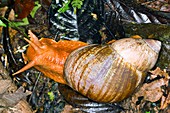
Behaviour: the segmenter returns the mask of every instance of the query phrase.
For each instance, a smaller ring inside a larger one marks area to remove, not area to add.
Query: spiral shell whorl
[[[65,65],[65,78],[67,81],[69,86],[91,99],[100,102],[112,102],[121,101],[132,93],[138,84],[142,81],[144,77],[143,73],[135,69],[131,64],[124,62],[124,59],[112,49],[107,45],[103,46],[99,45],[93,45],[91,46],[87,46],[73,52],[68,58]],[[125,82],[128,81],[130,82]]]
[[[136,39],[130,38],[126,38],[117,41],[111,45],[111,48],[117,51],[120,56],[122,56],[126,62],[128,62],[134,66],[139,70],[145,72],[151,69],[155,64],[157,60],[159,51],[160,51],[160,44],[159,46],[156,46],[157,44],[156,42],[160,42],[159,41],[147,39]],[[152,49],[151,46],[155,47],[156,45],[155,49],[157,49],[157,52]],[[151,44],[153,45],[150,45]]]
[[[117,41],[108,45],[91,45],[80,48],[72,52],[67,59],[65,65],[64,75],[68,85],[85,96],[95,101],[100,102],[118,102],[126,98],[132,94],[139,84],[143,82],[147,71],[153,67],[157,60],[158,53],[148,46],[151,41],[153,45],[155,42],[149,40],[149,43],[147,43],[142,39],[125,38]]]

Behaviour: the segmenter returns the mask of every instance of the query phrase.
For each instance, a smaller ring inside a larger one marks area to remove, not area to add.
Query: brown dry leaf
[[[107,43],[108,44],[110,44],[116,41],[117,40],[112,40]]]
[[[158,66],[155,70],[149,72],[152,74],[151,77],[155,78],[159,75],[160,75],[162,71],[161,70]]]
[[[70,105],[66,105],[64,108],[64,110],[60,113],[72,113],[72,106]]]
[[[160,109],[165,109],[168,105],[169,103],[170,105],[170,94],[169,92],[167,97],[163,96],[161,100],[161,105]]]
[[[150,8],[154,10],[161,11],[170,12],[170,5],[169,0],[150,0],[152,1],[142,2],[141,4],[146,6],[146,7]]]
[[[20,87],[16,92],[7,94],[2,96],[2,99],[5,100],[8,105],[12,106],[16,104],[22,99],[31,94],[31,92],[29,91],[24,92],[24,88],[22,87]]]
[[[134,35],[130,37],[136,39],[141,39],[142,37],[138,35]]]
[[[3,17],[4,17],[5,13],[8,8],[7,6],[0,8],[0,16]],[[14,20],[15,18],[15,13],[13,9],[10,11],[10,13],[8,19],[9,20]]]
[[[18,15],[18,18],[21,19],[22,19],[28,16],[32,10],[34,6],[34,0],[15,0],[15,11]]]
[[[83,113],[78,107],[77,109],[73,107],[70,105],[65,105],[64,110],[60,113]]]
[[[19,101],[16,105],[12,107],[8,107],[8,109],[3,110],[2,113],[33,113],[33,110],[32,112],[30,105],[25,101],[27,100],[23,100]]]
[[[158,76],[165,77],[166,79],[170,79],[170,75],[169,77],[168,73],[166,73],[166,70],[162,71],[158,66],[155,70],[149,72],[153,75],[151,75],[152,79],[156,78]]]
[[[17,91],[17,85],[16,87],[11,78],[12,77],[10,77],[8,72],[4,67],[1,61],[0,63],[0,76],[1,74],[0,79],[0,113],[33,113],[30,106],[29,105],[26,100],[24,100],[26,96],[31,94],[31,92],[26,90],[22,87],[20,87]]]
[[[0,94],[2,94],[6,92],[8,88],[12,85],[11,80],[0,80]]]
[[[133,101],[135,102],[137,101],[139,97],[144,97],[144,101],[145,100],[152,102],[155,102],[161,99],[162,100],[161,104],[161,108],[163,108],[167,107],[167,106],[170,102],[170,95],[169,93],[168,97],[164,97],[163,93],[164,94],[168,91],[165,91],[166,89],[164,91],[162,88],[164,85],[167,89],[168,86],[169,79],[169,75],[165,72],[167,71],[163,71],[159,68],[157,68],[153,71],[149,71],[152,73],[151,77],[152,75],[152,79],[157,77],[159,76],[163,77],[157,80],[151,81],[153,82],[143,84],[143,85],[140,89],[133,97]]]
[[[135,97],[134,101],[138,100],[138,97],[142,97],[143,95],[144,99],[145,100],[152,102],[156,102],[157,101],[162,97],[163,93],[161,87],[162,86],[166,85],[165,84],[164,80],[162,79],[158,80],[157,80],[150,83],[145,83],[135,95],[134,97]]]
[[[159,100],[163,95],[163,91],[162,93],[161,88],[156,88],[150,91],[146,91],[146,94],[144,95],[144,99],[151,102],[155,102]]]
[[[17,30],[10,28],[9,29],[9,33],[11,38],[14,38],[18,32]]]
[[[154,70],[149,72],[153,75],[151,75],[151,79],[153,79],[157,77],[158,76],[165,77],[166,79],[170,79],[169,75],[165,72],[167,71],[163,71],[158,67]]]

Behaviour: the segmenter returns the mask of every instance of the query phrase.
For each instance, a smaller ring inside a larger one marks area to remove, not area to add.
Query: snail
[[[26,55],[23,55],[24,59],[29,62],[27,65],[12,75],[20,73],[30,68],[30,67],[34,67],[48,77],[59,83],[65,84],[69,86],[76,91],[87,97],[92,100],[99,102],[105,102],[110,103],[119,102],[128,97],[132,94],[135,90],[144,80],[148,71],[153,68],[157,60],[161,46],[161,42],[156,40],[148,39],[136,38],[125,38],[106,44],[101,45],[93,44],[89,45],[83,42],[77,41],[63,41],[55,42],[54,40],[50,39],[43,38],[39,40],[30,30],[29,32],[30,36],[30,40],[25,39],[30,45],[27,50]]]

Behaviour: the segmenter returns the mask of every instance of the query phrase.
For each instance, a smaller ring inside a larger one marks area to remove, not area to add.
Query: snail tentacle
[[[20,73],[25,71],[26,70],[27,70],[32,67],[35,66],[35,61],[32,61],[30,62],[25,66],[18,71],[12,74],[12,75],[16,75]]]
[[[42,45],[40,41],[38,39],[31,31],[30,29],[28,32],[28,33],[31,41],[39,47],[43,46]]]

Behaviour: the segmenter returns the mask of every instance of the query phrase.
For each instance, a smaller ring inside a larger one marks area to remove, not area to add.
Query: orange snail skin
[[[26,54],[23,54],[23,57],[26,62],[29,62],[26,66],[21,69],[13,74],[14,75],[18,74],[32,67],[34,67],[41,72],[46,76],[52,79],[57,82],[61,83],[66,84],[66,82],[63,77],[63,70],[65,61],[69,54],[76,49],[86,45],[88,44],[80,41],[75,41],[61,40],[58,42],[55,41],[51,39],[46,38],[42,38],[39,40],[29,29],[28,33],[30,37],[30,40],[23,38],[30,44],[29,47],[27,49]]]

